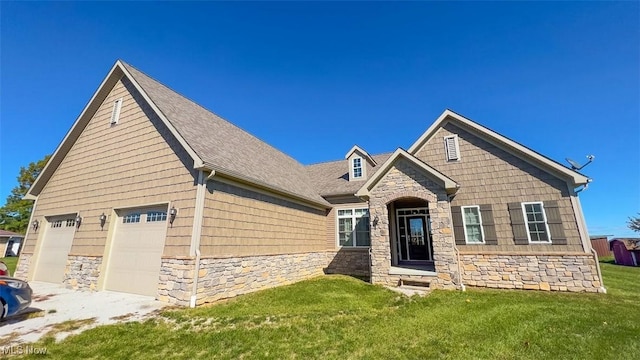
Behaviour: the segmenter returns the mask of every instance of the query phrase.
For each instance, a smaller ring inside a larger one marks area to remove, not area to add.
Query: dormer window
[[[353,177],[356,178],[361,178],[363,174],[362,171],[362,159],[360,158],[354,158],[353,161]]]
[[[373,158],[365,151],[356,145],[344,156],[347,161],[343,164],[345,164],[345,171],[349,170],[348,171],[348,181],[363,181],[367,179],[367,162],[371,167],[375,167],[377,165]]]

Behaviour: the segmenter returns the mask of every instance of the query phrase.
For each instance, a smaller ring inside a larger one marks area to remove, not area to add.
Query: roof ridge
[[[234,123],[228,120],[214,112],[201,105],[193,100],[161,82],[149,75],[143,71],[121,60],[120,60],[122,64],[128,67],[132,68],[168,90],[183,98],[188,101],[192,104],[200,108],[205,111],[210,113],[226,123],[234,127],[252,137],[257,140],[267,145],[278,152],[288,157],[304,167],[305,165],[293,157],[260,138],[254,135],[250,132],[246,130]]]
[[[313,163],[307,164],[303,166],[307,167],[317,165],[326,164],[335,162],[339,162],[346,161],[346,159],[339,159],[335,160],[330,160]],[[370,154],[371,157],[377,156],[390,155],[394,153],[393,151],[389,151],[391,152],[386,152],[374,154]]]
[[[227,120],[174,90],[131,65],[120,61],[121,68],[130,76],[132,82],[137,83],[141,91],[147,94],[149,101],[157,107],[160,114],[175,128],[176,134],[184,139],[184,146],[190,148],[193,153],[200,158],[201,165],[231,176],[239,175],[239,179],[261,186],[265,185],[275,191],[289,190],[290,194],[317,205],[325,206],[329,205],[316,190],[311,177],[306,171],[304,165],[298,160],[235,124]]]

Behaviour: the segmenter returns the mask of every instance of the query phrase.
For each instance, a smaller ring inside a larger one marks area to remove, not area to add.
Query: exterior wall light
[[[32,229],[35,231],[37,231],[39,227],[39,223],[37,219],[32,222]]]
[[[376,227],[379,221],[378,215],[375,215],[375,216],[372,222],[372,226],[375,227]]]
[[[170,217],[169,220],[171,226],[172,226],[176,216],[177,212],[176,208],[173,206],[172,206],[169,212]]]
[[[81,215],[77,215],[75,219],[75,224],[77,229],[79,229],[80,226],[82,222],[82,217],[79,216]]]
[[[107,217],[103,212],[100,216],[99,218],[100,222],[101,230],[103,230],[105,224],[107,219]]]

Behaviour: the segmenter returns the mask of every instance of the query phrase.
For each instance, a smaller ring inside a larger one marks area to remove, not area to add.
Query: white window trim
[[[544,207],[544,203],[541,201],[534,202],[525,202],[521,203],[521,206],[523,215],[529,244],[551,244],[552,242],[551,234],[549,228],[545,210]],[[529,205],[532,204],[540,204],[544,221],[546,233],[547,233],[548,241],[531,241],[531,235],[529,229],[529,223],[526,212],[525,205]]]
[[[124,99],[120,98],[116,100],[115,101],[113,105],[112,112],[110,120],[110,125],[114,125],[118,123],[122,105],[123,100]]]
[[[371,243],[371,234],[370,213],[368,207],[346,207],[344,208],[335,208],[336,214],[335,218],[336,218],[335,236],[336,240],[336,246],[339,248],[356,248],[365,249],[371,247],[369,246],[356,245],[346,246],[340,245],[340,240],[339,236],[340,232],[339,219],[350,218],[352,219],[352,232],[356,233],[355,232],[356,224],[356,219],[355,214],[356,210],[367,210],[368,214],[369,222],[369,237]],[[339,216],[339,210],[352,210],[352,214],[348,216],[342,215],[344,216]],[[355,245],[357,243],[356,234],[353,239]]]
[[[363,179],[364,177],[364,166],[362,157],[355,157],[351,159],[351,174],[353,179]],[[356,170],[355,164],[355,160],[358,159],[360,160],[360,173],[361,175],[356,177],[355,174],[355,168]]]
[[[473,205],[471,206],[461,206],[462,219],[463,221],[463,226],[465,238],[465,243],[469,245],[485,244],[486,242],[483,223],[482,216],[479,205]],[[479,223],[481,232],[482,240],[481,242],[469,242],[468,239],[466,224],[466,220],[464,210],[467,208],[476,208],[478,213]]]
[[[460,161],[461,157],[459,146],[458,135],[450,135],[444,137],[444,141],[445,151],[446,161],[450,162],[451,161]],[[456,154],[456,158],[452,158],[450,152],[448,144],[448,139],[453,139],[454,143],[454,150]]]

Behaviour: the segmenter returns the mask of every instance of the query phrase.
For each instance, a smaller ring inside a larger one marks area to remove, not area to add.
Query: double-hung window
[[[527,203],[522,203],[522,207],[527,227],[527,233],[530,243],[549,243],[551,242],[549,229],[546,216],[542,202],[529,202]]]
[[[461,206],[465,237],[466,244],[480,244],[484,243],[484,233],[482,225],[482,219],[479,206]]]
[[[356,178],[360,178],[363,176],[362,163],[362,159],[360,158],[354,158],[352,162],[353,162],[353,177]]]
[[[337,223],[338,227],[338,242],[339,246],[349,247],[370,246],[369,210],[365,208],[360,208],[356,209],[338,209]]]

